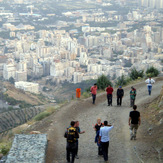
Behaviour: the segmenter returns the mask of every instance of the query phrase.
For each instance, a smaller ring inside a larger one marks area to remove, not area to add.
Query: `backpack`
[[[74,143],[76,140],[75,135],[76,137],[76,129],[71,127],[67,130],[67,142],[72,143]]]

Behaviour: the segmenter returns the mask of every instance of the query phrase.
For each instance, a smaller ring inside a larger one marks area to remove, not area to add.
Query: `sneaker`
[[[133,140],[134,137],[132,136],[131,135],[130,140]]]
[[[79,159],[78,155],[76,155],[75,158],[78,159]]]

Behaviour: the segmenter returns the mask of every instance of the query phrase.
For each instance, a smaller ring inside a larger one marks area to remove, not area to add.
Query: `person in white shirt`
[[[103,156],[105,161],[108,161],[108,151],[110,138],[109,137],[109,131],[114,127],[112,125],[108,125],[108,122],[106,121],[104,121],[104,127],[101,127],[100,129],[99,140],[99,144],[101,144],[102,148]]]
[[[150,96],[151,94],[152,88],[152,84],[156,83],[155,82],[155,80],[153,80],[150,76],[149,79],[148,79],[144,82],[147,84],[147,88],[149,93]]]

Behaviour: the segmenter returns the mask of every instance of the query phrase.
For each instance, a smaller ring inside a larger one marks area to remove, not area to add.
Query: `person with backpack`
[[[131,87],[130,96],[130,107],[133,107],[135,103],[136,95],[136,89],[133,87]]]
[[[67,162],[69,162],[74,163],[75,159],[76,147],[76,139],[80,138],[79,137],[79,135],[77,131],[76,130],[75,125],[75,121],[71,121],[70,125],[72,126],[66,129],[68,130],[66,131],[64,137],[67,138],[67,144],[66,148],[67,152]],[[71,160],[70,158],[70,153],[72,156]]]
[[[124,89],[123,91],[122,86],[119,86],[118,90],[117,88],[117,106],[121,106],[122,102],[122,99],[124,95]]]
[[[111,86],[110,84],[106,89],[108,102],[108,106],[110,106],[111,105],[112,107],[112,97],[113,95],[112,94],[114,90]]]
[[[90,91],[92,95],[92,98],[93,102],[91,103],[95,104],[96,97],[97,91],[97,84],[95,82],[94,86],[91,87]]]
[[[100,129],[103,125],[103,123],[101,123],[101,119],[99,118],[98,117],[97,122],[94,126],[94,130],[96,131],[95,142],[96,144],[97,142],[98,150],[98,154],[99,156],[103,155],[102,150],[101,144],[98,143],[99,137]]]
[[[78,134],[82,134],[86,132],[85,131],[81,131],[80,127],[79,126],[79,121],[76,121],[75,124],[76,132],[77,130]],[[79,141],[77,137],[76,141],[76,145],[75,158],[78,159],[79,159],[78,155],[78,151]]]
[[[136,136],[137,130],[141,123],[140,112],[136,110],[137,108],[137,107],[135,104],[133,107],[133,111],[131,111],[129,115],[129,119],[130,133],[130,140],[134,140],[132,139],[136,140]]]
[[[153,80],[150,76],[149,79],[148,78],[145,82],[147,85],[147,87],[149,95],[151,95],[152,88],[152,84],[156,83],[155,82],[155,80]]]

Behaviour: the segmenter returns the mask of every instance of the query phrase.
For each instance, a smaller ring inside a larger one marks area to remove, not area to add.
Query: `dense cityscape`
[[[163,0],[0,0],[0,163],[75,163],[99,163],[103,162],[108,163],[163,163],[163,41]]]
[[[74,3],[74,0],[61,0],[54,0],[50,1],[46,0],[1,0],[0,15],[0,77],[4,80],[14,79],[16,88],[20,88],[26,91],[30,91],[34,93],[39,93],[40,87],[43,88],[46,82],[50,80],[57,84],[66,82],[75,84],[87,80],[96,79],[103,74],[110,77],[112,79],[129,74],[131,68],[135,67],[138,70],[145,70],[151,66],[157,67],[160,72],[163,70],[163,14],[162,10],[163,6],[163,0],[82,0]]]

